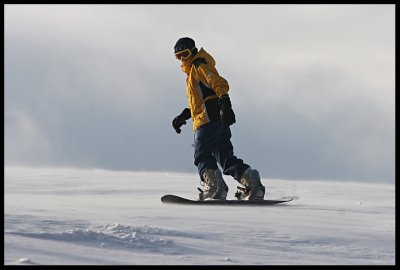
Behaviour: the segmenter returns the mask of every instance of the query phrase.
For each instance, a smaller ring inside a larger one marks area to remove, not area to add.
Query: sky
[[[180,37],[188,36],[194,39],[198,48],[203,48],[215,58],[217,70],[230,84],[230,95],[237,122],[231,128],[235,155],[260,172],[262,178],[349,180],[394,183],[395,175],[395,5],[171,5],[39,5],[5,4],[4,9],[4,146],[5,165],[52,166],[138,171],[169,171],[198,172],[193,163],[193,134],[190,121],[178,136],[172,128],[172,119],[188,106],[185,87],[186,77],[173,53],[173,46]]]

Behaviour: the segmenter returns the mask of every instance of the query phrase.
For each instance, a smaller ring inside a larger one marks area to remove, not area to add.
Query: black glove
[[[173,119],[172,124],[173,127],[178,134],[181,132],[180,126],[181,128],[181,126],[186,124],[186,120],[190,119],[191,117],[191,113],[189,108],[185,108],[180,115],[177,116]]]
[[[234,112],[233,112],[231,103],[230,99],[228,95],[224,95],[219,98],[218,102],[220,106],[220,111],[221,119],[224,125],[225,126],[229,126],[235,123],[236,121]]]

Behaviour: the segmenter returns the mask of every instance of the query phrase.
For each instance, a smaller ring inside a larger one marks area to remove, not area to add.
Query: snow
[[[273,206],[198,206],[162,204],[160,199],[163,194],[174,194],[191,198],[196,195],[199,182],[196,174],[149,172],[118,172],[95,169],[89,170],[66,168],[34,168],[6,166],[4,189],[4,264],[9,265],[160,265],[367,265],[395,265],[395,186],[390,184],[272,179],[261,179],[267,189],[266,198],[276,199],[285,196],[295,196],[295,201]],[[233,198],[237,183],[232,178],[224,176],[230,190],[228,197]]]

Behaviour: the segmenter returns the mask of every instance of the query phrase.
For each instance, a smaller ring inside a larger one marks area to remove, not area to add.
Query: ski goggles
[[[191,50],[187,48],[187,49],[182,50],[175,53],[176,58],[180,60],[187,60],[192,54]]]

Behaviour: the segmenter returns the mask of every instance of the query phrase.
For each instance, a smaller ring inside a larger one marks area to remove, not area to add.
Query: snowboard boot
[[[239,200],[262,200],[264,199],[265,191],[265,187],[261,184],[259,172],[256,170],[249,167],[250,168],[246,169],[242,176],[240,180],[240,182],[244,187],[245,188],[237,186],[239,190],[236,192],[235,197]]]
[[[219,169],[213,170],[215,169],[207,169],[203,172],[202,176],[201,183],[204,183],[204,192],[202,189],[198,188],[200,192],[198,199],[199,200],[213,199],[224,200],[226,199],[228,190],[228,187],[223,179],[221,171]]]

